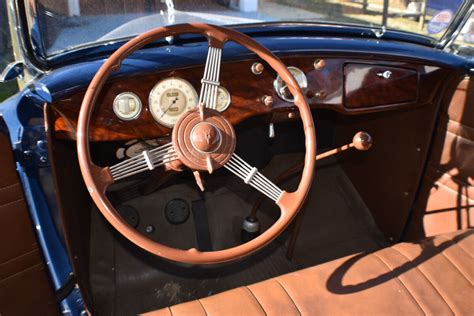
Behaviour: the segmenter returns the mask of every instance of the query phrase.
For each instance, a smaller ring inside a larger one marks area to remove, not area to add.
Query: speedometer
[[[168,127],[173,127],[176,122],[181,116],[185,112],[194,108],[197,106],[198,98],[197,92],[189,82],[180,78],[167,78],[157,83],[150,92],[149,103],[150,112],[156,121],[161,124]]]

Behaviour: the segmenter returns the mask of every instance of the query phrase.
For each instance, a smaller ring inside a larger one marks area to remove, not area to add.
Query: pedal
[[[258,219],[251,217],[246,217],[243,221],[242,225],[241,234],[241,239],[242,243],[245,243],[249,241],[254,239],[260,235],[260,224],[258,220]]]

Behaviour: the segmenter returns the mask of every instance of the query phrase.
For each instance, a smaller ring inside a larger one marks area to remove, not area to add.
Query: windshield
[[[25,2],[36,6],[28,6],[29,19],[33,43],[49,55],[81,46],[133,36],[155,27],[172,24],[194,22],[201,22],[222,25],[229,25],[284,21],[298,22],[302,21],[353,24],[369,26],[383,26],[388,29],[399,30],[416,33],[434,38],[440,38],[449,26],[464,0],[420,0],[416,1],[402,0],[69,0],[65,1],[51,0],[25,0]],[[38,17],[31,20],[31,16]]]
[[[14,61],[12,43],[10,35],[10,30],[8,22],[8,17],[6,7],[6,2],[0,2],[0,72],[10,63]],[[18,89],[16,81],[12,81],[8,83],[0,83],[0,103],[8,97],[14,94]]]

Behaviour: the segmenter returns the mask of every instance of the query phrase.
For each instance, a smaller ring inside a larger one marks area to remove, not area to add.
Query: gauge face
[[[197,93],[191,84],[185,80],[178,78],[169,78],[158,82],[150,92],[149,101],[150,112],[158,123],[168,127],[173,127],[176,122],[181,116],[183,113],[196,107],[198,100]]]
[[[219,86],[217,94],[217,102],[216,109],[220,112],[222,112],[226,110],[229,106],[231,102],[231,98],[230,94],[227,89],[221,86]]]
[[[136,139],[127,142],[117,149],[116,154],[116,159],[122,159],[131,158],[143,153],[143,151],[158,147],[160,144],[157,139],[147,140],[136,140]]]
[[[289,90],[286,83],[282,80],[280,76],[277,76],[277,77],[274,82],[274,87],[279,97],[285,100],[286,101],[291,102],[295,101]],[[291,67],[287,67],[287,68],[294,77],[296,80],[301,89],[306,89],[308,84],[307,83],[307,79],[303,71],[298,68],[289,66]]]
[[[126,92],[118,94],[114,100],[113,105],[113,109],[116,116],[122,120],[126,120],[126,121],[134,119],[140,114],[142,107],[141,101],[138,96],[130,92]]]

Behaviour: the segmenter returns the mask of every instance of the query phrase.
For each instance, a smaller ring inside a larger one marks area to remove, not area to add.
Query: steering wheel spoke
[[[116,181],[148,170],[152,170],[160,166],[178,159],[177,155],[171,143],[160,146],[150,150],[146,150],[139,154],[114,165],[109,168],[113,180]]]
[[[234,153],[228,162],[223,166],[227,169],[242,179],[245,183],[250,185],[275,202],[277,202],[283,192],[280,188],[258,171],[258,169],[250,165],[243,159]]]
[[[199,104],[202,104],[206,107],[212,109],[217,109],[217,97],[218,89],[220,85],[219,79],[220,71],[222,48],[214,47],[210,44],[208,51],[205,67],[204,73],[203,77],[201,81],[201,89],[199,99]]]

